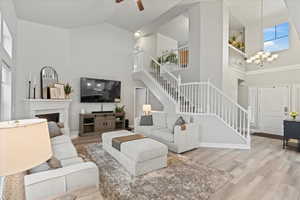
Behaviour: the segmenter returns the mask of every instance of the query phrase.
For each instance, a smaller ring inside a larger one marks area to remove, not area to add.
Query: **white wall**
[[[98,25],[70,30],[70,63],[69,67],[60,72],[68,76],[64,78],[69,81],[74,88],[73,101],[71,107],[71,126],[72,130],[77,130],[79,122],[78,115],[82,107],[88,111],[100,110],[100,104],[83,104],[79,102],[79,78],[83,77],[102,78],[106,79],[119,80],[122,82],[121,93],[122,104],[126,105],[126,112],[131,124],[133,124],[134,110],[134,88],[140,85],[132,79],[133,58],[132,55],[134,44],[133,34],[129,32],[108,24]],[[115,104],[105,104],[104,107],[108,110],[113,108]]]
[[[197,81],[206,81],[209,79],[219,88],[223,88],[223,72],[224,64],[228,64],[227,60],[228,58],[228,50],[227,46],[228,40],[228,27],[229,19],[227,5],[222,1],[204,1],[192,7],[189,11],[189,44],[190,68],[181,74],[184,82]]]
[[[164,51],[168,50],[177,49],[178,47],[178,42],[175,40],[171,38],[161,34],[157,33],[143,37],[139,38],[136,42],[135,46],[137,46],[143,49],[144,50],[154,58],[156,59],[157,57],[161,56]]]
[[[165,36],[161,34],[157,34],[157,39],[156,43],[157,41],[156,50],[156,56],[158,57],[162,55],[163,55],[164,52],[176,49],[178,48],[178,42],[175,40],[169,37]]]
[[[60,82],[68,77],[64,77],[63,70],[69,66],[69,32],[65,29],[57,28],[21,20],[18,20],[18,29],[17,60],[18,69],[17,70],[17,80],[16,113],[16,117],[20,118],[24,117],[24,104],[23,100],[28,97],[28,84],[29,72],[39,80],[39,74],[42,67],[47,66],[51,66],[55,68],[58,73]],[[40,82],[37,88],[37,97],[40,97]]]
[[[132,55],[134,44],[133,34],[129,32],[111,25],[105,24],[67,30],[25,21],[19,21],[18,27],[20,31],[18,37],[18,58],[17,99],[17,116],[20,118],[24,116],[23,101],[27,96],[27,89],[26,80],[30,71],[38,78],[40,70],[43,66],[53,66],[58,73],[60,81],[64,83],[68,82],[72,85],[74,90],[70,112],[70,125],[72,136],[76,136],[79,125],[79,112],[83,107],[87,112],[100,110],[101,104],[80,103],[80,77],[102,78],[122,81],[122,103],[126,106],[127,116],[133,124],[134,94],[134,87],[139,85],[131,79],[133,61]],[[104,104],[104,110],[113,110],[114,104]]]

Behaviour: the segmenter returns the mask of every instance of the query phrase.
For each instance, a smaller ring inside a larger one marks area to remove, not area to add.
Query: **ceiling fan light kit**
[[[141,12],[142,11],[144,10],[144,6],[143,5],[142,0],[135,0],[138,8]],[[120,3],[124,1],[125,0],[116,0],[116,3]]]

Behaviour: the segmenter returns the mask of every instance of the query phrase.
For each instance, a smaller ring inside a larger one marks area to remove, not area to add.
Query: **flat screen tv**
[[[113,103],[117,100],[115,99],[120,99],[121,89],[121,83],[120,81],[108,80],[101,79],[85,78],[81,78],[81,102],[84,103]]]

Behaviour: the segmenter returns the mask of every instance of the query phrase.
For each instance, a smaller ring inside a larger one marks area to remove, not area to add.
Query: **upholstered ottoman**
[[[128,131],[123,130],[121,131],[116,131],[104,133],[102,135],[103,148],[133,175],[136,176],[144,174],[167,166],[167,156],[168,150],[167,146],[161,143],[149,138],[138,139],[130,141],[124,142],[120,145],[120,151],[112,145],[113,138],[118,138],[124,136],[129,136],[135,134]]]

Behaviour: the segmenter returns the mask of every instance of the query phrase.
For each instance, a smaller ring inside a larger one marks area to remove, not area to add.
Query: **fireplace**
[[[25,104],[25,117],[28,118],[36,118],[34,117],[44,118],[48,120],[49,121],[59,122],[64,124],[64,128],[62,130],[63,134],[69,136],[70,136],[69,121],[69,108],[71,101],[70,99],[63,100],[39,99],[26,99],[24,100]]]
[[[59,121],[59,113],[46,113],[48,114],[44,114],[34,115],[39,118],[47,119],[48,122],[51,121],[58,123]]]

